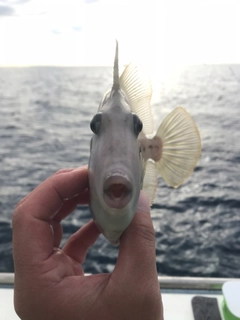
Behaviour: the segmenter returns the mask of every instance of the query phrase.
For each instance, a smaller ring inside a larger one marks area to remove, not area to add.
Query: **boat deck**
[[[164,320],[194,320],[191,301],[194,296],[208,297],[217,298],[220,313],[223,319],[222,307],[223,297],[221,289],[223,283],[227,281],[235,280],[237,279],[198,278],[186,278],[164,277],[159,277],[159,281],[161,289],[164,309]],[[14,274],[0,274],[0,310],[1,320],[14,320],[19,319],[14,310],[13,303],[13,292]]]

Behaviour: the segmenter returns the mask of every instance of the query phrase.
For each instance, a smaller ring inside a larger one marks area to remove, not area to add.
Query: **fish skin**
[[[90,201],[90,208],[93,218],[105,236],[112,244],[116,245],[122,233],[130,223],[135,213],[142,183],[142,167],[141,158],[139,154],[139,144],[134,129],[134,116],[128,103],[123,91],[119,89],[113,89],[100,107],[101,113],[101,122],[98,134],[93,134],[91,145],[91,150],[89,162],[89,179]],[[119,208],[111,206],[104,200],[104,183],[106,179],[111,177],[117,183],[119,179],[123,179],[123,183],[129,183],[131,191],[129,198],[125,206],[121,208],[121,203],[125,199],[114,199],[113,202],[120,202]]]
[[[114,64],[113,86],[103,97],[97,112],[90,124],[93,134],[90,146],[89,171],[90,210],[93,218],[105,237],[114,245],[119,244],[119,239],[134,217],[141,188],[145,191],[149,198],[150,206],[153,202],[159,173],[167,184],[175,188],[182,184],[191,174],[197,162],[201,152],[201,141],[197,126],[186,110],[180,107],[171,112],[163,121],[155,134],[154,129],[150,103],[152,91],[150,80],[142,81],[141,75],[136,66],[131,64],[126,67],[120,78],[118,72],[118,45],[117,43]]]

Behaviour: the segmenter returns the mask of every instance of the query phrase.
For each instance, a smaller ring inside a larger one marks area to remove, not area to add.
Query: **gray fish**
[[[106,238],[114,245],[118,245],[120,236],[133,219],[136,209],[141,188],[147,194],[151,205],[153,203],[159,174],[167,184],[175,188],[182,184],[191,174],[195,167],[201,152],[201,141],[198,129],[195,123],[188,113],[181,107],[177,108],[166,117],[154,135],[154,123],[151,110],[151,101],[152,89],[150,80],[141,69],[132,63],[127,66],[120,77],[118,69],[118,43],[117,43],[114,63],[113,86],[103,97],[97,113],[93,118],[90,124],[93,134],[90,147],[89,172],[90,208],[93,218]]]

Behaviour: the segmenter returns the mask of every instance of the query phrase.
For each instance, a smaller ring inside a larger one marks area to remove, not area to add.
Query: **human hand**
[[[88,175],[87,166],[73,170],[62,170],[43,182],[17,205],[13,215],[13,252],[15,271],[14,298],[15,310],[22,320],[110,320],[162,320],[162,304],[157,275],[155,257],[155,242],[154,231],[150,216],[148,202],[145,195],[141,194],[139,202],[139,207],[133,220],[120,239],[120,246],[118,259],[114,271],[109,274],[101,274],[85,276],[82,267],[89,247],[93,245],[100,233],[96,225],[92,220],[69,238],[62,250],[58,248],[62,237],[62,228],[60,222],[74,210],[78,204],[88,204]]]

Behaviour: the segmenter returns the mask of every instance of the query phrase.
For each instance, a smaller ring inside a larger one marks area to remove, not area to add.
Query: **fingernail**
[[[147,213],[151,214],[150,213],[149,199],[148,196],[142,191],[141,190],[140,195],[138,202],[137,211],[141,211]]]

